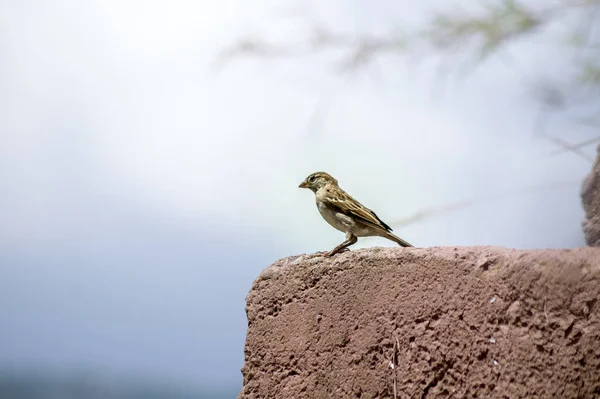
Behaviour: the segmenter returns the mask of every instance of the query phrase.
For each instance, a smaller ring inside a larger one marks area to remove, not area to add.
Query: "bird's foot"
[[[347,248],[344,248],[340,249],[334,249],[331,251],[326,253],[324,256],[329,257],[331,257],[339,253],[341,253],[349,251],[349,249]]]

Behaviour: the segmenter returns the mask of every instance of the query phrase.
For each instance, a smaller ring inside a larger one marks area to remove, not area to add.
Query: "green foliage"
[[[579,76],[579,83],[586,85],[595,86],[600,86],[600,68],[597,63],[593,60],[588,60],[583,66],[581,72]]]
[[[544,22],[523,6],[512,0],[505,0],[497,4],[489,4],[485,6],[484,13],[479,16],[471,17],[464,13],[438,13],[431,23],[430,27],[426,29],[424,36],[436,47],[443,49],[454,49],[465,46],[474,41],[478,42],[476,52],[482,60],[487,57],[500,46],[505,44],[510,40],[532,32],[536,28]]]

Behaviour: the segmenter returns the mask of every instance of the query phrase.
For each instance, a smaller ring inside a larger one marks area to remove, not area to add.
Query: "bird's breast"
[[[349,226],[340,218],[338,213],[334,210],[322,202],[317,200],[317,206],[320,213],[325,220],[333,227],[340,231],[345,232],[349,231]]]

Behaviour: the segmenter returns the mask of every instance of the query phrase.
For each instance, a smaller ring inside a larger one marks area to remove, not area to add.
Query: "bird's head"
[[[328,184],[332,184],[336,185],[338,184],[337,180],[330,175],[324,172],[317,172],[308,176],[299,186],[299,188],[307,188],[311,190],[316,193],[318,190]]]

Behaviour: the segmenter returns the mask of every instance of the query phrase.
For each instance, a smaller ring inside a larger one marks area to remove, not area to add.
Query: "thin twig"
[[[573,186],[581,183],[578,181],[564,181],[562,182],[555,182],[547,184],[529,186],[493,195],[479,197],[453,203],[443,206],[428,208],[420,211],[410,216],[391,223],[392,226],[406,226],[422,220],[464,209],[478,204],[491,202],[514,196],[518,196],[555,188],[562,186]]]
[[[571,150],[572,149],[580,149],[596,143],[600,141],[600,137],[595,137],[575,144],[570,145]],[[566,152],[566,150],[564,149],[557,149],[548,154],[550,156],[562,154]]]
[[[594,159],[590,158],[577,147],[559,138],[547,135],[542,136],[551,142],[556,145],[560,147],[566,152],[570,152],[580,157],[593,164]]]

